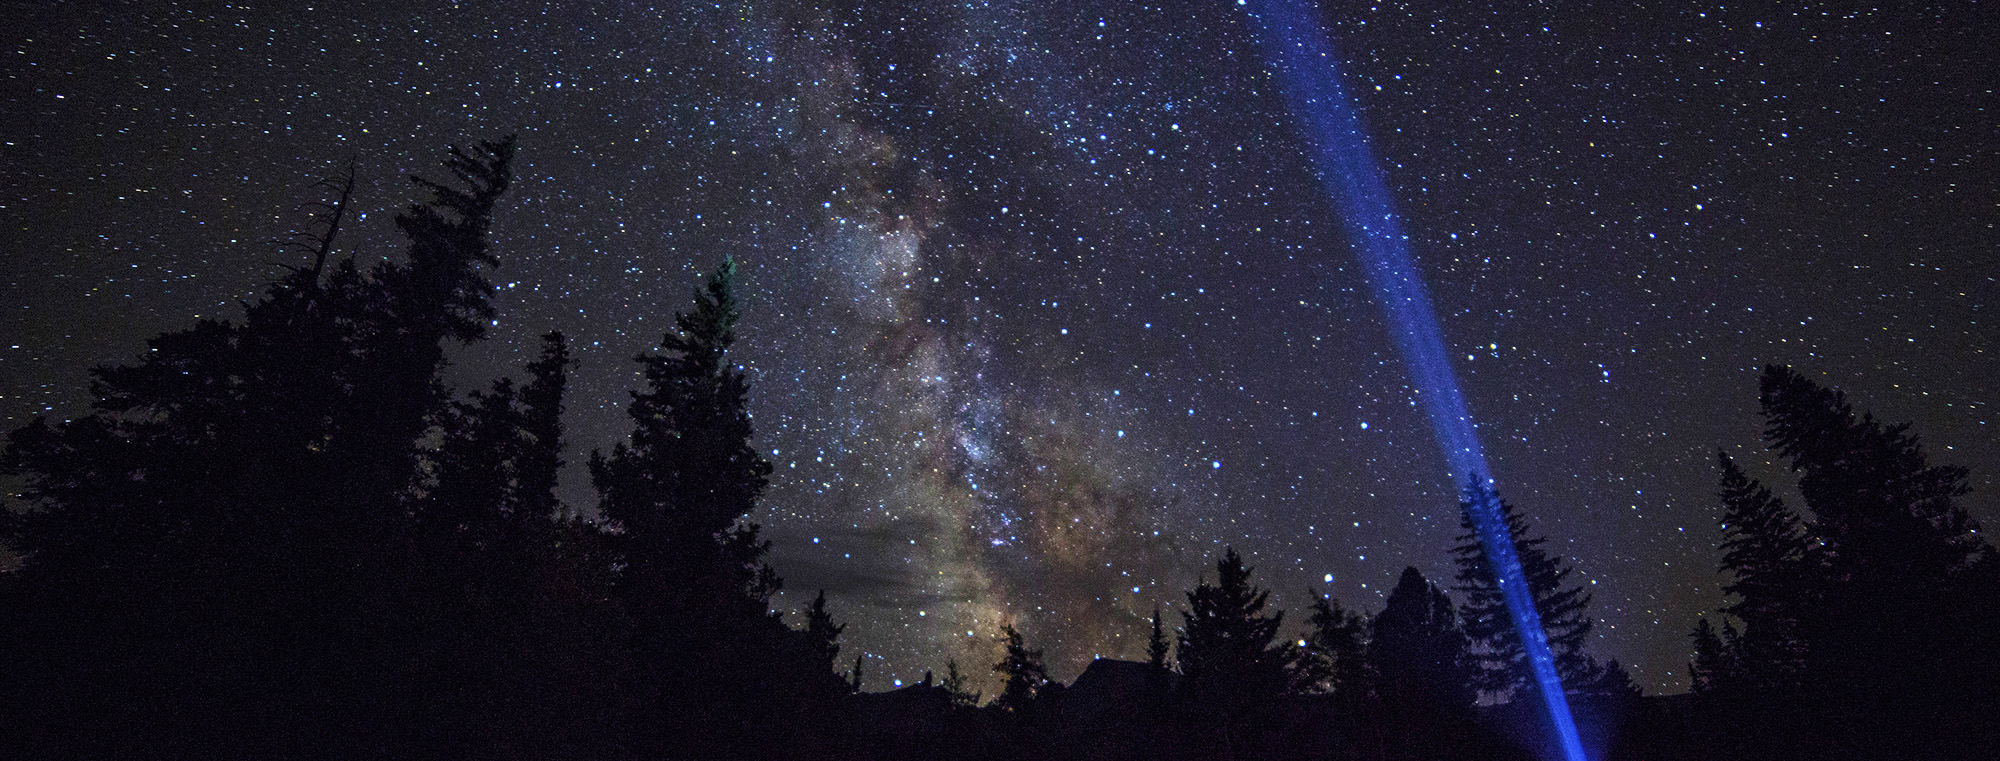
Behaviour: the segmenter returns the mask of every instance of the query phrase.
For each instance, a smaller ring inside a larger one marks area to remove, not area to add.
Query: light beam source
[[[1284,94],[1318,176],[1344,220],[1350,241],[1387,317],[1392,336],[1426,412],[1455,482],[1491,486],[1490,472],[1425,289],[1356,109],[1340,81],[1339,61],[1320,26],[1313,0],[1237,0],[1250,17],[1259,49]],[[1475,490],[1472,518],[1519,636],[1564,760],[1587,761],[1545,634],[1510,536],[1498,513],[1497,500],[1491,490]]]

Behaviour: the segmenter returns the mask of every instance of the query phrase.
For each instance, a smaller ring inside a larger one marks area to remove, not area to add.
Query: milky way
[[[882,2],[657,4],[588,2],[375,2],[282,6],[37,4],[9,19],[0,87],[0,414],[11,424],[82,409],[89,364],[136,357],[148,335],[236,310],[280,271],[267,241],[298,225],[313,180],[354,159],[363,180],[347,249],[365,258],[399,251],[388,217],[410,197],[401,175],[433,168],[446,142],[520,133],[520,177],[495,228],[499,319],[493,339],[460,355],[452,377],[466,387],[524,364],[547,328],[569,332],[583,361],[571,410],[572,463],[621,436],[636,353],[652,348],[702,271],[734,253],[748,288],[741,358],[752,374],[758,445],[778,468],[761,511],[792,612],[824,586],[876,688],[956,660],[984,672],[998,626],[1013,621],[1066,680],[1093,654],[1140,657],[1144,616],[1175,603],[1225,544],[1242,550],[1295,627],[1310,585],[1372,612],[1405,564],[1447,578],[1457,496],[1337,216],[1329,211],[1237,8],[1227,3]],[[1999,521],[1991,406],[2000,369],[1989,312],[2000,275],[1994,112],[1997,31],[1967,2],[1908,12],[1647,4],[1466,9],[1462,4],[1325,4],[1324,13],[1410,235],[1498,482],[1592,586],[1596,655],[1629,663],[1649,690],[1681,690],[1693,616],[1717,604],[1714,448],[1785,483],[1757,445],[1754,374],[1764,362],[1789,362],[1891,420],[1912,420],[1939,460],[1973,467],[1973,514]],[[588,507],[588,480],[568,472],[564,498]]]
[[[797,117],[808,135],[795,164],[826,197],[798,257],[786,257],[783,278],[818,284],[801,316],[821,327],[795,336],[760,366],[796,378],[832,382],[803,424],[816,466],[835,476],[804,496],[779,501],[814,503],[816,513],[845,518],[786,552],[783,564],[845,593],[856,631],[890,636],[870,652],[898,665],[960,659],[976,675],[996,659],[994,634],[1004,623],[1033,633],[1059,669],[1074,672],[1096,655],[1132,652],[1154,601],[1172,590],[1173,568],[1201,560],[1173,557],[1177,529],[1154,479],[1138,475],[1144,460],[1120,452],[1121,391],[1083,388],[1048,367],[1064,360],[1031,345],[985,302],[980,275],[1036,256],[1033,234],[1004,235],[962,230],[965,207],[984,201],[978,183],[948,178],[954,153],[981,149],[956,142],[962,134],[927,140],[895,132],[954,110],[974,111],[983,51],[977,43],[937,53],[962,63],[924,73],[939,81],[891,101],[879,89],[872,104],[861,91],[865,79],[838,24],[811,16],[779,52],[816,77]],[[1032,199],[1002,200],[998,216],[1032,213]],[[1004,19],[966,19],[1005,34]],[[871,118],[871,106],[890,109],[890,118]],[[1060,295],[1051,295],[1046,308],[1061,309]],[[1001,120],[994,129],[1023,129]]]

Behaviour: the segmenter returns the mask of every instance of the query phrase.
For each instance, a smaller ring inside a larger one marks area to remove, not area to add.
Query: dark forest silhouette
[[[1453,594],[1409,567],[1373,616],[1317,592],[1301,633],[1294,638],[1239,554],[1227,549],[1178,610],[1154,612],[1145,661],[1099,659],[1069,685],[1051,679],[1031,638],[1011,625],[996,633],[1006,654],[997,664],[945,663],[944,676],[889,692],[864,692],[863,659],[842,673],[842,629],[822,592],[797,623],[770,609],[781,582],[753,516],[772,470],[753,445],[744,372],[729,360],[739,314],[733,260],[724,258],[654,353],[640,356],[645,386],[632,394],[630,437],[589,458],[597,520],[557,499],[569,349],[553,332],[524,374],[457,397],[440,379],[449,344],[479,341],[492,316],[488,224],[511,179],[512,139],[450,151],[447,182],[414,180],[427,196],[397,217],[407,255],[367,268],[331,255],[354,181],[344,176],[300,247],[311,263],[287,271],[236,321],[209,320],[153,338],[142,361],[94,370],[91,413],[63,423],[38,419],[10,434],[3,468],[24,485],[0,514],[0,539],[23,560],[0,578],[0,755],[9,758],[1332,758],[1355,759],[1526,758],[1547,755],[1522,648],[1471,525],[1452,552]],[[1932,465],[1906,426],[1882,424],[1790,368],[1771,366],[1761,381],[1766,444],[1792,468],[1801,510],[1721,455],[1721,530],[1727,604],[1695,624],[1689,696],[1643,697],[1621,666],[1589,656],[1590,597],[1521,511],[1477,483],[1463,493],[1461,515],[1492,501],[1510,530],[1564,682],[1592,743],[1608,758],[1990,758],[2000,733],[2000,558],[1955,500],[1966,492],[1965,469]],[[1004,686],[989,701],[967,684],[990,667]]]

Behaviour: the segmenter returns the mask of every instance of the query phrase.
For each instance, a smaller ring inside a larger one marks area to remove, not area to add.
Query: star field
[[[1331,205],[1318,189],[1276,88],[1232,4],[963,2],[343,4],[318,7],[159,2],[135,11],[56,3],[21,9],[5,32],[0,79],[0,412],[9,426],[83,410],[89,365],[135,357],[149,335],[236,310],[290,261],[268,242],[303,224],[313,181],[355,161],[360,213],[342,247],[365,259],[399,251],[389,217],[411,197],[402,176],[432,168],[446,143],[519,132],[518,179],[498,223],[494,338],[461,353],[452,374],[465,387],[520,368],[548,328],[569,333],[583,361],[569,405],[573,463],[620,436],[637,353],[652,348],[704,269],[734,253],[749,288],[740,359],[751,371],[758,444],[777,468],[760,512],[793,611],[824,586],[876,689],[955,659],[982,672],[1001,622],[1015,622],[1066,680],[1094,655],[1139,657],[1153,606],[1172,608],[1225,543],[1243,551],[1279,607],[1302,611],[1310,585],[1371,613],[1406,564],[1448,579],[1456,493]],[[1783,481],[1758,446],[1754,373],[1766,362],[1791,363],[1887,419],[1912,421],[1936,460],[1974,469],[1969,508],[1989,526],[1997,522],[1993,296],[2000,288],[1995,29],[1967,2],[1925,9],[1535,4],[1508,10],[1409,3],[1322,5],[1420,264],[1497,479],[1595,595],[1596,656],[1620,659],[1650,691],[1681,691],[1693,616],[1717,605],[1714,448]],[[564,497],[589,506],[588,480],[573,466]]]

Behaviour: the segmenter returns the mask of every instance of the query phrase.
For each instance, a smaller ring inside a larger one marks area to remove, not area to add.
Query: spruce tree
[[[1315,664],[1309,668],[1341,705],[1352,706],[1368,700],[1372,693],[1372,678],[1367,656],[1370,623],[1364,615],[1347,610],[1332,596],[1313,593],[1314,601],[1303,661]]]
[[[1841,391],[1820,386],[1789,367],[1767,366],[1760,382],[1760,403],[1766,423],[1764,437],[1770,448],[1787,458],[1798,477],[1798,489],[1815,516],[1813,533],[1829,545],[1829,567],[1838,580],[1855,581],[1868,576],[1902,582],[1937,581],[1975,565],[1993,552],[1977,535],[1978,526],[1955,500],[1967,492],[1967,472],[1963,467],[1930,465],[1926,452],[1906,424],[1883,425],[1870,414],[1857,416]]]
[[[451,404],[443,418],[442,442],[431,455],[435,484],[429,491],[417,515],[420,535],[431,542],[456,540],[478,549],[490,549],[504,534],[507,510],[515,498],[521,421],[516,388],[510,378],[500,378],[485,392],[474,392],[469,400]]]
[[[847,626],[843,624],[836,624],[827,608],[824,590],[820,590],[808,610],[804,634],[813,663],[826,673],[832,673],[841,646],[838,639]]]
[[[1373,618],[1366,653],[1373,681],[1372,698],[1365,708],[1373,726],[1362,729],[1382,744],[1387,758],[1445,758],[1477,756],[1483,749],[1473,736],[1474,673],[1466,638],[1449,597],[1414,568],[1405,568],[1385,602],[1385,608]]]
[[[1596,679],[1580,691],[1582,694],[1617,704],[1627,705],[1643,696],[1643,691],[1620,662],[1614,659],[1605,663]]]
[[[967,676],[961,672],[955,659],[948,659],[946,674],[940,684],[950,697],[952,704],[959,707],[973,707],[977,705],[981,695],[975,691],[970,691],[967,687]]]
[[[1989,752],[2000,736],[1990,717],[2000,705],[2000,560],[1957,499],[1968,491],[1965,468],[1930,464],[1927,452],[1905,424],[1886,424],[1853,409],[1842,392],[1817,384],[1792,368],[1768,366],[1759,381],[1766,444],[1789,462],[1800,495],[1811,514],[1806,571],[1810,586],[1774,600],[1797,628],[1797,649],[1779,651],[1785,659],[1798,652],[1798,734],[1815,753],[1851,754],[1857,749],[1927,757],[1973,757]],[[1754,620],[1734,651],[1754,665],[1772,660]],[[1738,543],[1727,548],[1741,562],[1748,547]],[[1759,607],[1738,608],[1751,617],[1765,614]]]
[[[1448,595],[1411,566],[1402,573],[1386,601],[1383,611],[1374,617],[1367,650],[1368,660],[1377,678],[1377,689],[1384,701],[1443,714],[1462,715],[1471,709],[1475,700],[1473,663],[1466,636]]]
[[[1726,453],[1717,452],[1721,469],[1722,528],[1724,536],[1721,570],[1730,577],[1722,589],[1733,598],[1722,610],[1743,622],[1741,651],[1733,654],[1739,676],[1751,682],[1743,686],[1766,690],[1796,690],[1805,652],[1798,625],[1813,596],[1820,565],[1800,518],[1767,488],[1745,474]]]
[[[1149,665],[1162,670],[1168,668],[1167,659],[1169,655],[1170,644],[1165,634],[1160,608],[1156,605],[1151,618],[1151,627],[1147,649]]]
[[[1004,625],[1002,631],[1003,657],[992,669],[1003,677],[1003,688],[994,705],[1005,711],[1018,712],[1028,709],[1048,681],[1042,650],[1027,648],[1019,631],[1011,625]]]
[[[728,360],[740,312],[734,292],[735,262],[727,257],[696,294],[694,310],[675,314],[675,329],[661,340],[662,353],[640,355],[647,388],[635,393],[628,413],[636,425],[628,441],[618,443],[610,454],[594,453],[589,466],[604,516],[618,528],[626,565],[625,586],[635,605],[678,613],[721,612],[728,616],[762,615],[761,605],[769,598],[760,558],[769,546],[745,519],[767,486],[771,466],[752,446],[745,373]]]
[[[1688,666],[1691,692],[1698,696],[1717,694],[1731,686],[1733,675],[1732,658],[1725,644],[1707,618],[1699,618],[1691,636],[1694,650],[1692,659]]]
[[[601,656],[603,643],[578,643],[578,633],[595,629],[603,616],[592,604],[603,587],[579,585],[578,566],[594,561],[583,547],[594,539],[558,522],[560,510],[554,490],[561,464],[563,395],[571,362],[561,333],[544,335],[542,353],[526,367],[531,379],[521,386],[506,377],[452,405],[440,420],[440,443],[427,454],[432,483],[418,505],[415,549],[420,570],[410,592],[414,601],[406,618],[423,633],[436,657],[431,661],[420,698],[437,722],[457,722],[428,735],[472,740],[427,749],[440,753],[481,755],[498,748],[546,743],[552,749],[594,744],[574,729],[579,722],[551,720],[562,712],[604,710],[607,700],[576,706],[556,706],[558,693],[593,694],[570,683],[571,650],[595,647]]]
[[[416,182],[430,193],[398,218],[411,244],[408,257],[362,271],[349,255],[329,265],[353,183],[347,178],[307,247],[314,260],[277,281],[235,321],[210,320],[154,338],[143,361],[94,371],[95,409],[83,418],[54,426],[40,420],[13,433],[3,467],[23,479],[28,513],[0,522],[0,538],[23,554],[22,569],[0,583],[0,636],[17,644],[0,670],[17,675],[23,713],[0,721],[26,727],[71,755],[294,755],[301,746],[335,754],[386,726],[416,720],[402,698],[415,677],[404,624],[409,519],[421,441],[443,408],[443,341],[476,339],[488,292],[479,270],[496,262],[485,242],[492,213],[510,181],[512,139],[452,150],[445,164],[457,183]],[[120,726],[102,736],[65,735],[62,726]]]
[[[1217,562],[1217,583],[1203,582],[1187,594],[1189,607],[1181,612],[1183,625],[1177,644],[1177,656],[1185,690],[1197,703],[1208,703],[1228,716],[1285,693],[1290,685],[1290,670],[1297,653],[1286,644],[1273,642],[1284,618],[1282,612],[1264,613],[1270,593],[1251,584],[1251,570],[1232,548],[1226,548],[1224,556]]]
[[[455,180],[447,183],[412,177],[431,197],[409,206],[394,220],[409,242],[405,258],[378,263],[368,274],[380,297],[366,300],[353,316],[362,322],[347,350],[355,360],[345,386],[353,391],[343,399],[339,429],[323,444],[327,464],[338,470],[328,480],[344,487],[343,493],[326,495],[333,530],[369,533],[371,541],[389,541],[409,511],[408,496],[420,477],[416,466],[421,453],[411,444],[424,436],[448,399],[441,378],[447,342],[470,343],[483,338],[494,311],[489,299],[494,289],[481,270],[500,263],[490,249],[488,234],[498,199],[511,184],[512,137],[498,141],[483,141],[469,150],[452,147],[443,165]],[[356,279],[344,269],[335,271],[334,283]]]
[[[542,353],[528,366],[529,380],[520,390],[521,419],[518,461],[515,467],[515,498],[510,507],[510,515],[518,525],[532,527],[540,526],[562,517],[563,509],[556,493],[561,469],[565,463],[562,455],[565,446],[562,416],[565,410],[564,398],[570,369],[578,364],[571,357],[566,337],[557,330],[543,335]]]
[[[634,658],[648,695],[634,717],[640,745],[668,755],[736,755],[768,752],[777,738],[758,721],[807,706],[823,684],[814,648],[769,613],[769,600],[780,584],[777,575],[761,561],[769,546],[747,517],[767,487],[771,465],[753,448],[745,372],[730,361],[740,312],[735,292],[736,262],[727,257],[696,292],[692,311],[676,312],[673,329],[661,339],[662,353],[639,355],[646,387],[635,392],[627,413],[635,425],[628,439],[592,456],[589,468],[619,559],[618,590],[632,618]]]
[[[1788,602],[1803,593],[1805,567],[1811,560],[1808,538],[1800,518],[1766,487],[1748,476],[1726,453],[1717,452],[1721,470],[1722,529],[1724,534],[1722,569],[1733,577],[1722,589],[1736,598],[1727,612],[1747,621],[1762,621],[1781,617]]]
[[[1581,586],[1565,584],[1573,571],[1562,557],[1545,551],[1546,537],[1532,535],[1526,518],[1485,484],[1475,483],[1466,488],[1460,504],[1462,534],[1452,552],[1457,568],[1458,589],[1464,596],[1460,611],[1477,667],[1476,688],[1497,700],[1507,701],[1534,684],[1524,647],[1507,609],[1498,578],[1472,517],[1476,505],[1494,510],[1507,530],[1554,657],[1556,671],[1568,690],[1595,678],[1595,665],[1583,649],[1594,623],[1587,613],[1590,596]]]

